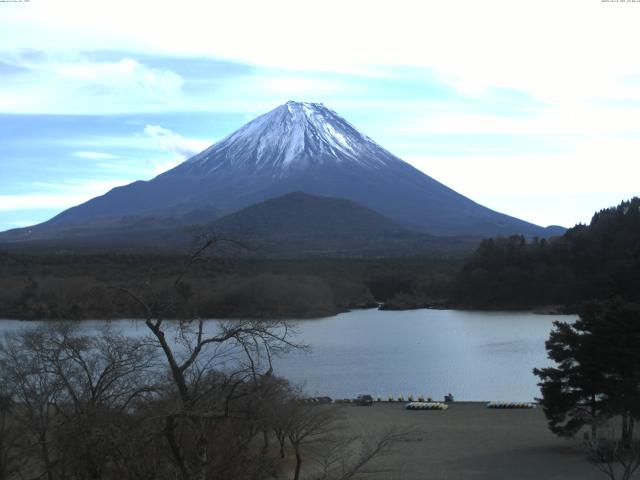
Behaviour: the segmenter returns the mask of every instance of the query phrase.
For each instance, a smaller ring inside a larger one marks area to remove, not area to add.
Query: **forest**
[[[213,253],[192,266],[182,288],[186,301],[170,313],[175,318],[191,318],[193,312],[208,318],[305,318],[331,315],[354,308],[375,307],[386,301],[390,308],[412,306],[418,301],[425,303],[443,301],[449,294],[448,290],[462,262],[462,257],[365,258],[315,259],[250,259]],[[119,286],[134,287],[148,282],[168,295],[174,295],[172,281],[188,261],[188,256],[98,254],[20,254],[0,251],[0,317],[22,319],[68,319],[140,317],[141,313],[135,303],[116,293]]]
[[[435,308],[502,309],[530,309],[542,311],[577,312],[585,301],[596,299],[606,300],[616,296],[628,301],[640,301],[640,198],[634,198],[617,206],[596,212],[589,225],[578,224],[563,235],[544,239],[516,236],[485,239],[471,255],[460,252],[396,257],[290,258],[251,258],[228,250],[214,251],[192,266],[180,292],[186,299],[170,314],[175,318],[191,318],[194,312],[209,318],[304,318],[328,316],[354,308],[380,307],[386,309]],[[141,317],[138,307],[128,299],[116,294],[118,287],[148,283],[173,296],[172,280],[184,267],[189,255],[152,255],[112,253],[19,253],[0,250],[0,317],[22,319],[68,319]]]
[[[547,240],[535,238],[529,241],[520,236],[484,240],[459,271],[451,288],[451,303],[468,308],[534,308],[558,306],[566,311],[575,311],[586,301],[594,299],[606,300],[616,296],[628,301],[638,301],[640,297],[640,198],[634,198],[617,206],[599,211],[593,217],[589,225],[580,224],[568,230],[564,235]]]

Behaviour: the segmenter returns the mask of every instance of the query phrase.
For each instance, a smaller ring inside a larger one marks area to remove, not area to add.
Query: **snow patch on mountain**
[[[291,101],[255,119],[233,133],[186,162],[180,167],[180,173],[199,175],[210,175],[225,167],[229,167],[258,172],[270,171],[279,176],[286,176],[293,170],[297,171],[315,164],[324,164],[330,162],[339,164],[349,162],[377,169],[385,165],[404,162],[379,146],[337,114],[320,103],[295,102]]]

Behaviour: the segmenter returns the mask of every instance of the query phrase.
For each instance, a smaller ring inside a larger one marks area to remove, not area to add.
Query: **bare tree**
[[[11,478],[19,472],[24,463],[24,458],[21,454],[21,448],[24,441],[24,434],[15,421],[12,410],[15,408],[10,394],[0,391],[0,480],[7,480]]]
[[[296,392],[287,384],[283,384],[280,390],[267,404],[267,411],[268,421],[278,443],[280,458],[285,459],[285,446],[288,436],[289,429],[292,424],[292,419],[290,415],[290,406],[296,403]]]
[[[300,476],[300,472],[302,464],[302,453],[303,447],[317,443],[323,443],[330,439],[331,434],[337,427],[337,422],[340,417],[340,411],[336,406],[330,405],[321,405],[314,403],[307,403],[299,400],[291,401],[288,407],[288,415],[289,421],[285,428],[296,458],[296,463],[293,480],[298,480]]]
[[[111,469],[118,466],[119,450],[124,446],[113,441],[120,437],[118,428],[128,428],[134,419],[132,403],[156,391],[153,362],[154,350],[143,342],[124,337],[107,326],[94,335],[82,335],[71,323],[57,323],[30,329],[5,337],[0,344],[0,376],[3,383],[11,386],[10,400],[12,425],[21,427],[26,440],[18,450],[22,458],[28,461],[28,471],[34,473],[34,478],[45,477],[51,480],[69,478],[102,478]]]
[[[282,425],[294,451],[296,462],[293,479],[300,480],[303,454],[308,454],[311,464],[304,477],[319,480],[346,480],[365,475],[385,473],[385,469],[381,467],[371,468],[372,461],[390,453],[393,446],[410,435],[411,431],[390,430],[380,435],[366,437],[361,433],[350,433],[345,421],[345,410],[335,405],[325,405],[298,398],[291,401],[286,408],[288,423]]]
[[[80,335],[74,324],[66,323],[50,327],[40,346],[41,352],[48,367],[62,385],[62,394],[56,406],[62,420],[56,430],[55,440],[67,470],[80,478],[100,478],[113,464],[113,458],[119,448],[112,439],[119,437],[117,428],[126,428],[127,421],[122,421],[123,414],[130,410],[132,402],[155,393],[158,389],[155,359],[155,349],[142,341],[126,337],[106,324],[96,335]]]
[[[60,383],[66,405],[71,406],[77,414],[101,407],[125,411],[135,399],[157,391],[157,366],[155,349],[143,340],[133,339],[112,328],[111,324],[106,324],[94,335],[81,334],[74,323],[57,323],[45,327],[45,334],[41,336],[38,347],[49,372],[55,375]]]
[[[170,322],[165,319],[184,302],[189,291],[184,278],[194,264],[205,259],[209,250],[225,243],[224,239],[211,237],[197,248],[175,280],[172,294],[157,292],[149,281],[139,292],[122,286],[118,290],[134,301],[143,312],[145,323],[163,354],[176,396],[177,406],[165,415],[164,434],[181,478],[185,480],[214,478],[211,433],[229,420],[234,414],[232,406],[236,400],[248,397],[261,389],[260,378],[271,375],[273,370],[271,361],[274,355],[301,346],[291,342],[292,328],[286,321],[249,320],[208,322],[194,314],[192,319]]]
[[[5,337],[0,344],[0,374],[2,383],[11,386],[13,401],[20,406],[13,416],[14,420],[22,427],[32,440],[27,451],[22,453],[32,460],[30,469],[39,473],[36,478],[44,477],[50,480],[54,480],[55,476],[54,470],[58,465],[52,442],[52,435],[59,413],[55,407],[63,391],[62,385],[58,378],[53,374],[39,348],[44,342],[46,332],[43,328]]]
[[[387,469],[380,467],[370,467],[374,460],[378,460],[392,452],[393,446],[407,438],[413,432],[407,431],[390,430],[378,436],[366,438],[362,435],[340,436],[334,436],[319,450],[314,454],[314,460],[319,466],[319,473],[313,477],[317,480],[347,480],[366,475],[390,473]]]

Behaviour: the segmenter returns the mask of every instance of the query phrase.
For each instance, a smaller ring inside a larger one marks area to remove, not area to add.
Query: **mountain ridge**
[[[100,229],[83,226],[59,227],[47,238],[33,238],[21,243],[0,243],[0,248],[24,247],[32,251],[47,251],[89,253],[100,253],[115,251],[138,254],[143,252],[157,254],[188,251],[194,239],[212,235],[232,242],[222,241],[232,249],[220,253],[252,257],[279,258],[306,258],[310,257],[353,258],[367,256],[380,258],[401,257],[429,254],[454,255],[471,252],[480,239],[476,237],[436,237],[407,230],[378,213],[350,200],[316,196],[300,192],[293,192],[257,203],[204,225],[188,224],[189,214],[173,219],[146,217],[128,217],[104,223]]]
[[[321,104],[290,101],[256,118],[218,142],[172,169],[148,181],[138,181],[119,187],[63,212],[42,224],[13,232],[12,236],[45,237],[53,230],[77,225],[98,224],[103,221],[129,217],[178,218],[198,210],[213,209],[221,217],[251,205],[292,192],[304,192],[316,196],[342,198],[353,201],[386,217],[404,228],[433,235],[446,236],[466,235],[487,236],[519,234],[544,237],[559,233],[489,209],[458,193],[425,174],[378,145],[333,111]],[[197,224],[197,215],[191,215]]]

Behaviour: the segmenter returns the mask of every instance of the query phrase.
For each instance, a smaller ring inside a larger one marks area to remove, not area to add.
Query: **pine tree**
[[[538,385],[541,387],[542,396],[540,400],[552,432],[560,436],[571,437],[586,425],[590,425],[593,438],[597,437],[597,425],[605,414],[604,389],[605,378],[601,370],[601,364],[596,343],[590,333],[584,330],[584,326],[579,320],[573,324],[562,322],[554,322],[555,328],[546,344],[549,358],[555,361],[559,366],[533,370],[534,374],[540,377],[541,381]]]
[[[640,418],[640,305],[626,304],[618,299],[607,303],[593,302],[587,305],[576,323],[555,322],[555,327],[546,343],[549,358],[557,363],[556,367],[534,369],[534,373],[541,378],[542,403],[551,431],[561,436],[572,436],[585,425],[590,425],[593,439],[597,437],[597,424],[610,417],[620,416],[622,420],[622,441],[629,444],[633,438],[633,426],[636,419]]]

